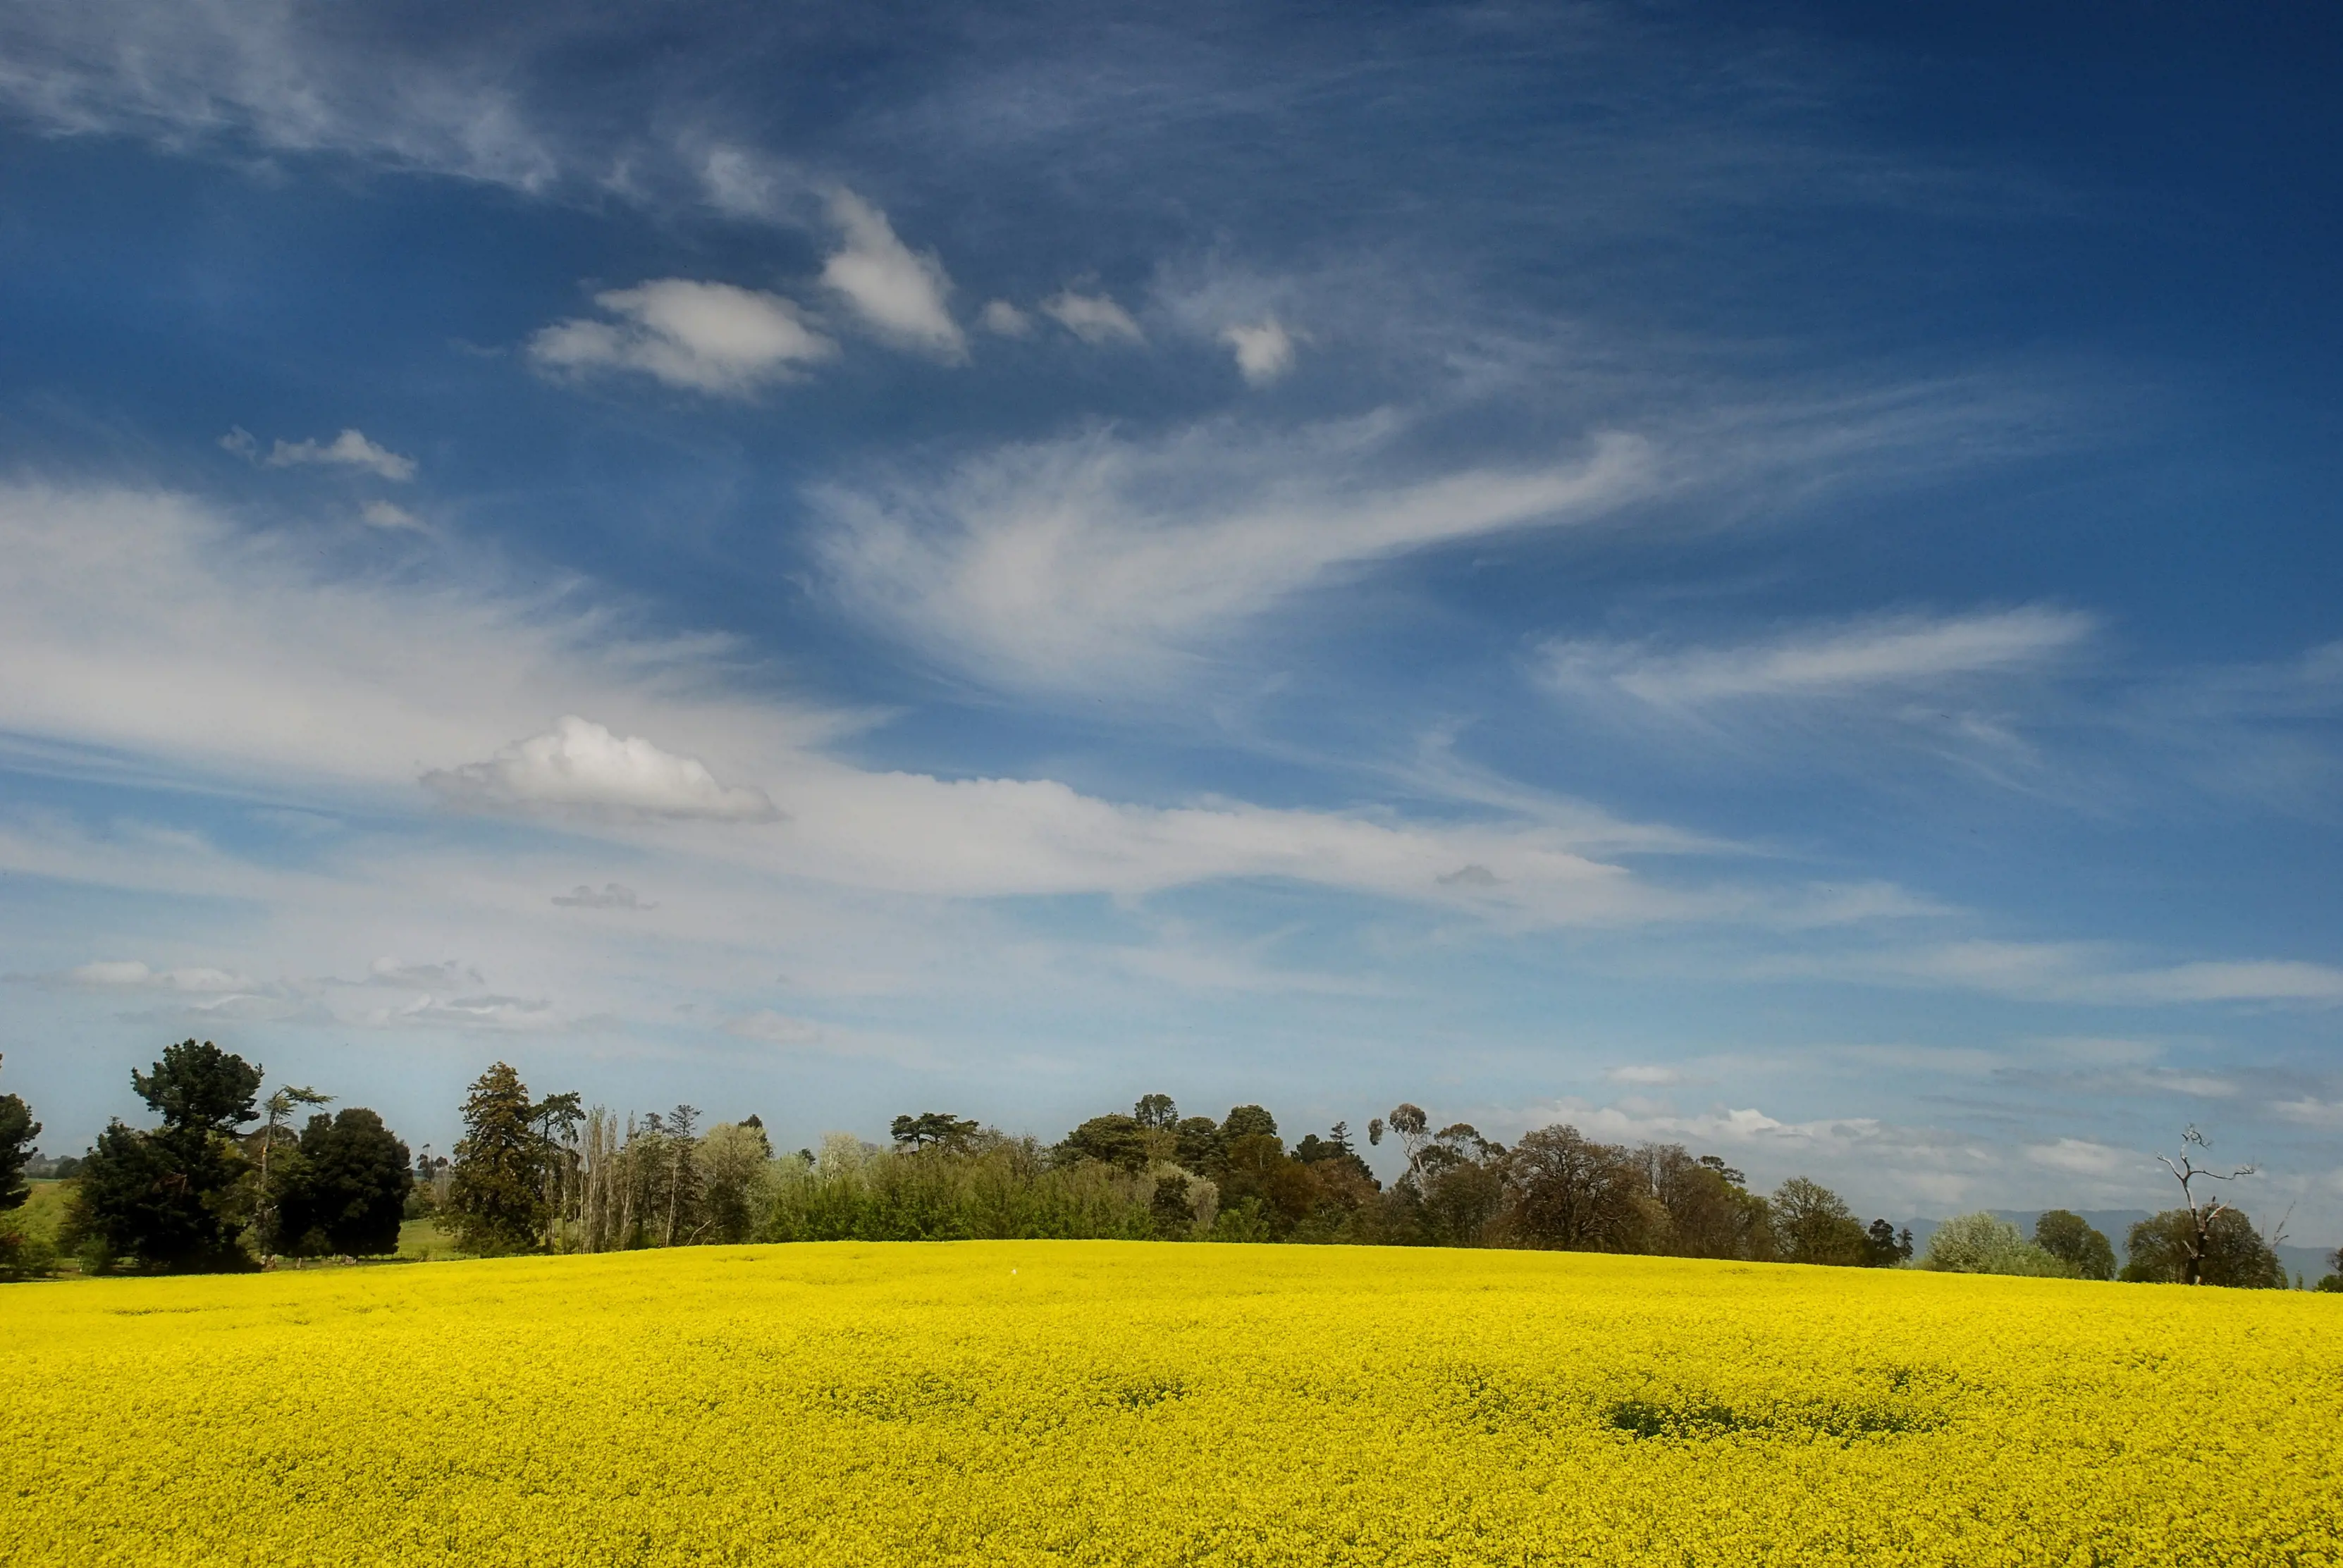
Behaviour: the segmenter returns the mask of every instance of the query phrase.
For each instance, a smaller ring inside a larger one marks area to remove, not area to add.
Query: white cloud
[[[483,982],[478,968],[451,960],[436,962],[407,962],[391,955],[377,959],[370,966],[365,984],[414,990],[435,990]]]
[[[2294,960],[2250,960],[2247,961],[2198,961],[2123,977],[2125,984],[2147,999],[2183,1001],[2235,1000],[2343,1004],[2343,968]]]
[[[317,27],[307,8],[280,0],[229,5],[94,5],[68,2],[19,6],[12,13],[7,57],[0,62],[0,97],[50,134],[142,135],[175,150],[213,139],[278,151],[349,153],[387,163],[538,191],[561,174],[561,154],[529,124],[514,89],[518,62],[503,50],[470,47],[441,60],[424,59],[383,31],[359,37],[331,25]]]
[[[883,340],[956,364],[967,359],[967,340],[946,304],[952,285],[934,253],[913,253],[898,237],[884,215],[850,191],[840,190],[830,199],[830,215],[845,237],[845,247],[828,257],[821,276],[823,284],[840,295]]]
[[[2104,1144],[2070,1137],[2062,1137],[2049,1142],[2028,1145],[2024,1150],[2025,1156],[2034,1162],[2054,1170],[2101,1177],[2113,1175],[2140,1163],[2138,1157]]]
[[[578,1028],[581,1020],[568,1018],[549,1000],[488,993],[467,996],[438,998],[425,996],[388,1015],[379,1015],[367,1020],[382,1026],[441,1028],[504,1032],[542,1032],[559,1028]]]
[[[2230,1002],[2343,1006],[2343,968],[2292,960],[2201,960],[2158,966],[2126,963],[2117,950],[2102,943],[1970,940],[1925,947],[1837,955],[1802,956],[1765,960],[1744,970],[1757,978],[1809,978],[1956,988],[2026,1000],[2124,1006]],[[2167,1082],[2159,1086],[2200,1095],[2221,1092],[2207,1082]]]
[[[1771,699],[1832,699],[1879,689],[1929,688],[1951,679],[2027,670],[2072,649],[2091,635],[2095,623],[2087,614],[2037,607],[1956,617],[1891,616],[1808,628],[1770,641],[1664,654],[1634,644],[1557,639],[1544,648],[1545,675],[1558,688],[1577,692],[1613,690],[1659,708],[1690,709],[1709,703]]]
[[[549,902],[560,907],[603,910],[648,910],[657,909],[657,904],[642,902],[635,890],[611,881],[598,891],[587,884],[578,884],[569,893],[553,896]]]
[[[850,601],[933,649],[1011,684],[1070,689],[1164,674],[1240,620],[1344,568],[1452,540],[1593,519],[1649,492],[1655,483],[1650,451],[1634,437],[1602,435],[1579,460],[1512,468],[1477,467],[1378,486],[1369,477],[1389,427],[1373,422],[1266,439],[1212,424],[1143,447],[1106,433],[1000,451],[925,485],[904,483],[874,492],[831,488],[816,496],[834,523],[825,548],[830,568]]]
[[[2343,1101],[2323,1101],[2307,1095],[2274,1103],[2270,1109],[2282,1119],[2307,1126],[2343,1131]]]
[[[551,731],[509,745],[489,759],[424,774],[422,781],[455,803],[511,809],[598,809],[653,818],[700,818],[738,821],[771,821],[780,814],[760,789],[720,784],[702,761],[668,752],[640,737],[619,738],[604,726],[573,715],[561,718]]]
[[[330,443],[309,439],[292,444],[279,438],[265,457],[259,456],[253,436],[237,427],[219,441],[224,449],[270,468],[320,465],[358,467],[397,483],[412,480],[417,469],[416,459],[392,452],[370,440],[356,428],[345,428]]]
[[[253,981],[217,968],[196,967],[157,971],[140,960],[95,960],[68,970],[65,978],[75,984],[100,988],[154,989],[204,995],[232,993],[251,990]]]
[[[377,805],[410,796],[417,770],[481,759],[557,714],[586,709],[608,723],[656,732],[716,767],[738,752],[779,755],[834,729],[838,720],[771,696],[740,700],[713,688],[713,664],[729,646],[709,637],[647,640],[629,636],[618,603],[586,604],[572,584],[512,588],[478,578],[394,580],[325,575],[300,537],[242,531],[212,509],[170,494],[0,485],[0,732],[108,755],[166,759],[172,769],[256,785],[279,800],[287,791],[355,786],[377,791]],[[158,859],[152,847],[124,845],[123,859]],[[91,863],[113,853],[101,844],[73,851]],[[221,864],[205,876],[246,874]]]
[[[779,296],[724,284],[670,278],[596,295],[596,304],[618,320],[568,319],[541,329],[530,338],[527,350],[534,363],[551,373],[578,374],[608,369],[637,370],[673,386],[721,395],[744,395],[769,382],[791,378],[803,367],[835,356],[837,344],[808,325],[796,304]]]
[[[820,1045],[826,1037],[821,1026],[802,1019],[786,1015],[769,1010],[763,1010],[729,1019],[722,1027],[722,1032],[735,1037],[792,1048],[808,1048]]]
[[[1084,342],[1096,346],[1113,344],[1142,344],[1146,337],[1135,320],[1117,302],[1103,294],[1081,294],[1069,287],[1043,301],[1039,308]]]
[[[979,317],[980,326],[995,335],[1011,337],[1024,337],[1032,330],[1031,317],[1006,299],[993,299],[984,307]]]
[[[422,520],[409,511],[388,502],[377,500],[367,503],[361,513],[362,519],[372,527],[395,531],[428,531]]]
[[[698,172],[702,191],[709,204],[731,216],[776,222],[789,218],[807,191],[807,182],[795,167],[755,149],[720,144],[707,148],[699,159]]]
[[[1644,1064],[1633,1064],[1605,1069],[1602,1076],[1608,1081],[1635,1086],[1658,1087],[1676,1086],[1699,1081],[1679,1068]]]
[[[1273,316],[1254,326],[1230,326],[1221,335],[1222,340],[1231,347],[1242,376],[1248,384],[1260,387],[1276,381],[1292,369],[1296,357],[1294,338]]]

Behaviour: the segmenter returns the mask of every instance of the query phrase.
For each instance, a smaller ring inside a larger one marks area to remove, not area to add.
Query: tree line
[[[1365,1144],[1392,1145],[1403,1168],[1387,1185],[1370,1168],[1344,1121],[1289,1143],[1266,1107],[1239,1104],[1221,1118],[1185,1115],[1162,1093],[1083,1121],[1052,1144],[937,1111],[895,1118],[886,1144],[831,1133],[819,1148],[777,1153],[758,1117],[705,1126],[697,1107],[620,1116],[565,1091],[537,1099],[511,1066],[498,1061],[469,1086],[453,1157],[416,1160],[371,1110],[323,1111],[330,1097],[289,1084],[262,1098],[263,1071],[211,1044],[187,1040],[132,1081],[158,1121],[146,1130],[113,1122],[82,1159],[61,1241],[94,1270],[126,1262],[163,1271],[248,1267],[270,1256],[380,1255],[397,1250],[401,1219],[430,1218],[461,1251],[482,1255],[769,1241],[1054,1238],[1532,1248],[1855,1267],[1899,1266],[2106,1280],[2117,1274],[2110,1240],[2067,1210],[2042,1214],[2031,1238],[1984,1213],[1946,1221],[1916,1259],[1912,1235],[1880,1218],[1865,1223],[1828,1187],[1799,1176],[1761,1194],[1725,1160],[1671,1143],[1607,1144],[1564,1124],[1533,1130],[1507,1147],[1462,1121],[1443,1126],[1412,1102],[1368,1121]],[[2282,1287],[2286,1278],[2269,1244],[2235,1206],[2201,1197],[2194,1183],[2244,1175],[2177,1167],[2186,1204],[2131,1228],[2123,1279]],[[13,1096],[1,1099],[0,1210],[37,1125]],[[2343,1290],[2343,1256],[2320,1288]]]

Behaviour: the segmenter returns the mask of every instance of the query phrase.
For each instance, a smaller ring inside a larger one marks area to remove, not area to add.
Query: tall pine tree
[[[473,1083],[464,1107],[465,1137],[457,1144],[447,1211],[459,1245],[475,1254],[492,1255],[535,1250],[548,1220],[543,1183],[546,1144],[532,1125],[534,1111],[528,1089],[513,1068],[500,1060]]]

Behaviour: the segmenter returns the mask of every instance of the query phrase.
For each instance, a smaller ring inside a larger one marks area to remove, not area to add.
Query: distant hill
[[[2152,1217],[2148,1211],[2124,1210],[2120,1211],[2077,1211],[2083,1219],[2107,1236],[2115,1252],[2119,1269],[2127,1260],[2127,1238],[2131,1225]],[[2305,1283],[2312,1283],[2330,1271],[2332,1248],[2288,1244],[2275,1249],[2290,1277],[2299,1275]],[[1912,1231],[1916,1257],[1926,1252],[1930,1236],[1944,1221],[1935,1219],[1913,1219],[1899,1222],[1899,1229],[1907,1228]],[[2015,1225],[2022,1234],[2030,1237],[2041,1211],[1996,1211],[1990,1213]]]

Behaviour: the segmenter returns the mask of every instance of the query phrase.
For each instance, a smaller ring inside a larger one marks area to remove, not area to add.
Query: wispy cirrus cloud
[[[1614,694],[1659,709],[1696,711],[1716,705],[1835,701],[1938,689],[1969,680],[2036,670],[2081,647],[2096,630],[2095,618],[2082,612],[2036,606],[1949,617],[1906,613],[1805,627],[1773,638],[1734,645],[1669,650],[1632,643],[1562,638],[1544,645],[1539,671],[1551,687],[1574,694]]]
[[[1106,431],[1000,450],[935,477],[817,491],[832,528],[822,548],[833,578],[847,601],[914,641],[974,672],[1015,687],[1074,688],[1157,677],[1202,654],[1205,639],[1343,570],[1451,541],[1592,520],[1648,494],[1657,481],[1649,444],[1622,432],[1595,436],[1574,458],[1369,480],[1391,423],[1373,420],[1267,439],[1214,422],[1142,444]]]
[[[2343,967],[2294,960],[2205,960],[2157,964],[2126,961],[2128,954],[2112,944],[2094,942],[2020,942],[1977,940],[1843,954],[1802,954],[1755,961],[1745,970],[1754,978],[1824,978],[1876,984],[1946,987],[2026,1000],[2114,1006],[2229,1003],[2328,1007],[2343,1006]]]

